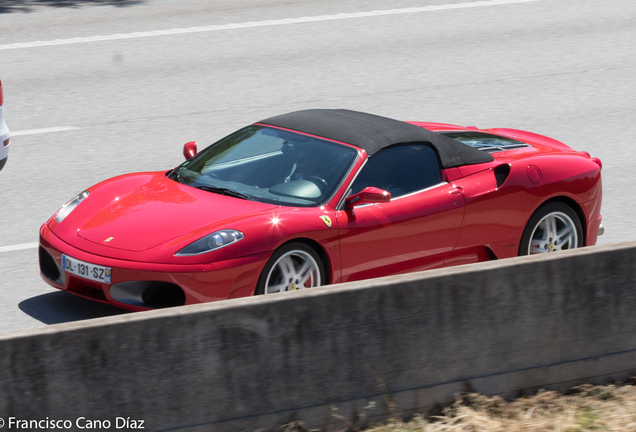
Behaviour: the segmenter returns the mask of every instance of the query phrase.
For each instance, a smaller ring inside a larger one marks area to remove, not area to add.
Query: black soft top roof
[[[433,132],[425,128],[389,118],[366,113],[342,109],[308,109],[289,113],[268,118],[259,123],[298,131],[354,145],[365,150],[371,156],[384,148],[400,144],[425,142],[430,144],[436,149],[439,156],[442,168],[446,168],[490,162],[494,160],[490,154],[464,144],[458,141]]]

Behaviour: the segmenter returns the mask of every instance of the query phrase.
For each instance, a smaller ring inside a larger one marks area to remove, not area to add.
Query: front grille
[[[55,261],[51,255],[41,246],[39,248],[39,258],[40,270],[43,275],[52,281],[57,283],[61,283],[61,274],[59,269]]]
[[[75,281],[71,281],[68,291],[74,293],[78,295],[92,299],[103,302],[107,302],[107,299],[102,289],[88,285],[82,281],[83,282]]]
[[[159,281],[129,281],[117,283],[111,286],[109,292],[111,297],[116,301],[135,306],[156,309],[184,305],[186,301],[186,297],[184,291],[177,285],[172,283]]]
[[[145,288],[142,294],[142,299],[145,304],[152,308],[163,308],[167,307],[180,306],[185,304],[185,294],[181,288],[174,284],[166,282],[157,282],[152,285]]]

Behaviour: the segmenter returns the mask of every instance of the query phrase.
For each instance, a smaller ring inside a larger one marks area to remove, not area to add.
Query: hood
[[[232,228],[231,224],[249,215],[253,215],[270,210],[276,206],[221,195],[193,188],[168,179],[163,172],[143,175],[134,182],[128,177],[109,181],[91,191],[90,197],[70,215],[75,219],[73,226],[79,237],[100,245],[128,251],[143,251],[207,226],[219,224],[219,228]],[[132,182],[134,187],[130,188]]]

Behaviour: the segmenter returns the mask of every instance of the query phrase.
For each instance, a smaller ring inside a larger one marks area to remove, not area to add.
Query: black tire
[[[269,287],[273,287],[283,284],[281,280],[284,276],[281,269],[273,267],[284,257],[289,257],[298,271],[302,265],[302,259],[312,258],[316,268],[312,270],[312,286],[320,286],[326,284],[326,280],[325,267],[317,252],[311,247],[304,243],[294,242],[285,245],[279,248],[270,258],[264,268],[259,278],[255,292],[255,295],[261,295],[266,293],[265,289],[268,283],[269,277]],[[283,291],[307,288],[309,287],[296,285],[299,281],[298,277],[291,281],[285,281],[288,285]],[[314,265],[310,262],[310,266]]]
[[[519,246],[518,255],[529,255],[531,242],[534,237],[537,242],[542,242],[537,247],[537,253],[553,252],[559,250],[578,248],[584,246],[583,232],[581,222],[575,211],[568,205],[562,202],[550,202],[537,209],[528,222],[524,230]],[[572,232],[576,233],[575,241],[569,234],[565,241],[558,237],[552,236],[549,232],[562,230],[569,224],[571,224]],[[546,227],[550,220],[554,221],[555,226],[552,230]],[[561,245],[558,241],[562,241]]]

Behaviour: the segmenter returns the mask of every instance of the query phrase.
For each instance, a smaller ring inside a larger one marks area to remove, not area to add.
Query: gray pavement
[[[636,159],[631,139],[636,133],[636,25],[636,3],[629,0],[546,0],[368,16],[364,12],[466,3],[452,0],[427,1],[323,0],[310,2],[181,0],[125,2],[118,8],[99,1],[68,2],[76,7],[60,7],[61,2],[0,2],[0,26],[0,77],[5,88],[5,119],[13,132],[24,132],[12,138],[9,162],[0,174],[0,248],[36,242],[39,226],[67,200],[93,183],[127,172],[168,169],[182,161],[181,149],[184,142],[196,140],[201,147],[248,123],[288,111],[306,108],[350,108],[403,119],[517,128],[548,135],[600,158],[604,162],[603,244],[636,238],[631,216],[636,206],[631,189]],[[117,309],[58,293],[39,279],[36,248],[0,253],[0,331],[16,329],[119,313]],[[4,49],[11,44],[93,37],[156,31],[156,36]],[[220,26],[217,30],[169,35],[165,30]],[[352,15],[344,19],[325,18],[299,22],[302,17],[333,16],[340,13]],[[64,132],[33,133],[52,127],[74,127]],[[266,20],[276,20],[279,24],[261,25]],[[227,24],[242,24],[231,30]]]

